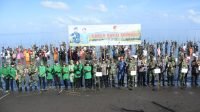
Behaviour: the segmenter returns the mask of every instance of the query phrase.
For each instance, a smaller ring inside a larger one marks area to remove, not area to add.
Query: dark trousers
[[[195,85],[193,84],[198,85],[198,81],[197,83],[198,78],[198,74],[196,73],[192,73],[191,80],[191,85]]]
[[[68,86],[69,80],[65,79],[64,81],[63,79],[64,83],[65,89],[68,89]]]
[[[0,79],[0,88],[3,89],[2,85],[1,76]]]
[[[108,87],[109,78],[108,75],[104,75],[102,76],[103,80],[103,85],[106,87]]]
[[[161,81],[162,83],[162,85],[165,86],[165,80],[164,73],[160,73],[159,76],[159,81],[161,85]]]
[[[54,82],[57,90],[58,87],[58,85],[60,90],[61,88],[61,84],[60,77],[58,75],[54,75]]]
[[[85,87],[91,89],[92,81],[91,79],[85,79]]]
[[[138,75],[138,85],[141,86],[145,86],[145,72],[139,72]]]
[[[53,81],[52,79],[47,79],[47,85],[48,87],[52,87]]]
[[[9,90],[10,85],[11,87],[12,92],[14,90],[13,87],[13,79],[9,77],[5,77],[7,78],[4,78],[5,84],[6,82],[6,87],[5,87],[7,92],[7,90]]]
[[[79,78],[75,78],[75,88],[80,88],[81,86],[81,77]]]
[[[170,75],[168,72],[168,87],[169,85],[173,86],[174,84],[173,83],[174,79],[174,75]]]
[[[130,75],[130,73],[127,77],[127,86],[129,87],[133,87],[133,77],[135,77]]]
[[[122,71],[118,73],[118,85],[119,87],[124,86],[124,74],[126,74]]]
[[[44,90],[46,87],[45,77],[39,77],[40,89],[42,89],[42,86]]]

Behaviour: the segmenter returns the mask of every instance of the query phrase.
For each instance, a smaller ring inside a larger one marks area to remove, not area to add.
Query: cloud
[[[108,11],[107,7],[103,4],[99,4],[96,6],[87,6],[87,8],[91,10],[103,12],[107,12]]]
[[[127,9],[127,6],[122,4],[118,6],[120,7],[118,8],[123,9]]]
[[[68,26],[66,25],[79,24],[99,24],[103,22],[98,18],[94,17],[83,17],[71,16],[67,16],[65,17],[56,17],[53,22],[54,23],[58,25],[59,27],[63,27],[61,28]]]
[[[188,10],[188,13],[187,18],[193,22],[199,24],[200,24],[200,12],[196,11],[192,9]]]
[[[42,1],[41,4],[43,7],[54,9],[64,10],[68,10],[69,8],[69,7],[66,3],[62,2],[57,2],[59,1],[55,2],[57,1],[49,1],[45,0],[47,1]]]

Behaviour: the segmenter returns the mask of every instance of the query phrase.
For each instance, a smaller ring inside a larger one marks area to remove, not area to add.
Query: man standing
[[[41,90],[45,90],[46,84],[45,77],[46,79],[46,68],[43,64],[42,62],[38,69],[39,73],[39,77],[40,87]],[[43,88],[42,89],[42,87],[43,87]]]
[[[198,86],[198,82],[197,81],[199,72],[198,68],[198,64],[196,58],[195,56],[192,62],[192,66],[191,64],[192,68],[192,72],[191,83],[192,87],[195,83],[195,86]]]
[[[106,67],[107,69],[107,63],[106,65],[105,60],[103,60],[103,62],[101,66],[102,70],[102,76],[103,74],[102,79],[102,83],[103,87],[107,88],[108,86],[108,76],[106,70],[107,72]]]
[[[18,88],[18,91],[21,92],[22,92],[22,84],[25,83],[25,76],[24,71],[24,67],[20,61],[17,67],[17,75],[16,80]]]
[[[33,61],[32,63],[31,61],[31,64],[29,68],[29,74],[30,78],[29,85],[30,88],[29,88],[31,92],[34,86],[35,90],[37,90],[38,78],[38,74],[37,76],[38,69]]]
[[[2,69],[2,73],[4,78],[5,84],[6,82],[6,86],[5,89],[6,87],[6,92],[9,92],[10,76],[10,67],[8,67],[5,63]]]
[[[136,62],[134,56],[133,58],[130,58],[130,60],[128,65],[128,76],[127,76],[128,87],[130,89],[133,87],[133,83],[136,84],[137,75],[136,74],[133,74],[132,72],[134,72],[135,71],[135,73],[136,73]],[[132,73],[132,74],[131,74]],[[134,81],[133,81],[134,80]]]
[[[149,80],[151,80],[151,85],[154,86],[155,86],[154,82],[155,84],[155,75],[154,70],[156,66],[154,59],[153,61],[153,56],[151,56],[149,61],[148,70],[147,83],[149,86]]]
[[[168,60],[168,66],[167,70],[168,80],[168,87],[169,85],[174,86],[173,82],[174,78],[174,70],[175,72],[174,66],[175,68],[175,63],[171,56],[170,56]]]
[[[118,70],[118,87],[124,86],[124,79],[126,68],[126,64],[123,57],[121,57],[119,62],[117,66]]]
[[[82,64],[79,63],[79,61],[76,61],[76,63],[74,67],[75,74],[74,79],[75,77],[75,86],[76,88],[80,88],[81,86],[81,76],[82,74],[81,73],[83,68]]]
[[[112,59],[111,66],[111,72],[109,78],[110,76],[109,80],[110,78],[110,83],[111,87],[115,87],[116,85],[115,86],[115,81],[117,74],[117,65],[115,61],[113,60],[115,59]]]
[[[61,78],[62,69],[59,63],[57,61],[53,68],[53,71],[54,75],[53,73],[54,79],[54,80],[56,88],[57,89],[61,90],[61,80],[60,82]],[[59,85],[59,89],[58,87]]]
[[[14,86],[13,81],[15,81],[15,78],[17,74],[17,71],[14,64],[12,63],[10,70],[10,74],[9,78],[11,86],[11,91],[14,91],[13,84]]]
[[[69,89],[68,88],[68,84],[70,80],[69,66],[66,64],[64,64],[63,67],[62,71],[63,75],[63,79],[65,87],[65,90]]]
[[[69,67],[70,77],[70,84],[73,89],[74,86],[74,78],[75,72],[74,68],[75,66],[73,60],[71,60],[70,63]]]
[[[83,71],[84,69],[84,71],[85,84],[86,88],[87,88],[91,89],[92,83],[91,85],[92,81],[92,75],[91,71],[92,73],[92,68],[89,64],[87,61],[86,66],[85,65]]]
[[[1,78],[2,78],[2,67],[0,67],[0,91],[3,90]]]
[[[49,89],[52,88],[53,84],[53,78],[52,71],[53,73],[53,68],[49,63],[47,66],[46,72],[47,70],[47,85]]]

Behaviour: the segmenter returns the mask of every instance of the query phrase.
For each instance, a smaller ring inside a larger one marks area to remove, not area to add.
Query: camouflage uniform
[[[29,68],[29,70],[30,82],[29,80],[30,91],[32,91],[32,88],[35,87],[35,91],[37,89],[38,79],[37,70],[38,72],[38,70],[35,64],[31,64]]]
[[[168,62],[168,66],[167,64],[168,68],[167,70],[168,80],[168,85],[172,84],[171,85],[171,86],[175,85],[173,84],[174,76],[175,69],[174,66],[175,68],[175,63],[172,59],[171,57]]]
[[[153,87],[154,85],[155,79],[155,75],[154,70],[156,66],[156,64],[152,57],[151,58],[149,61],[148,71],[147,78],[147,82],[148,86],[151,79],[151,83]]]
[[[185,77],[186,73],[180,73],[180,84],[182,88],[185,84]],[[188,68],[187,63],[185,59],[184,58],[181,65],[181,69],[187,69]]]
[[[127,80],[128,84],[128,88],[129,88],[133,87],[133,83],[136,84],[137,80],[136,82],[137,78],[137,75],[133,75],[132,76],[131,71],[137,71],[136,66],[136,60],[135,59],[131,59],[128,64],[128,72],[127,76],[128,74]]]
[[[26,82],[25,77],[24,70],[24,66],[21,64],[20,63],[17,67],[17,76],[16,80],[19,91],[22,91],[22,86],[24,83],[24,86]]]
[[[111,87],[114,86],[115,86],[115,79],[117,75],[117,66],[115,62],[114,63],[114,59],[111,63],[111,68],[110,75],[109,79],[110,77]]]

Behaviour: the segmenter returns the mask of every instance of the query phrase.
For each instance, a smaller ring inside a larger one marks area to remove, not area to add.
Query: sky
[[[20,44],[27,46],[34,43],[41,44],[50,44],[48,43],[58,44],[62,42],[68,40],[68,25],[91,25],[114,24],[141,24],[142,28],[142,39],[145,39],[151,42],[166,40],[176,40],[182,42],[188,40],[200,40],[200,4],[199,0],[0,0],[0,46],[16,46]]]

